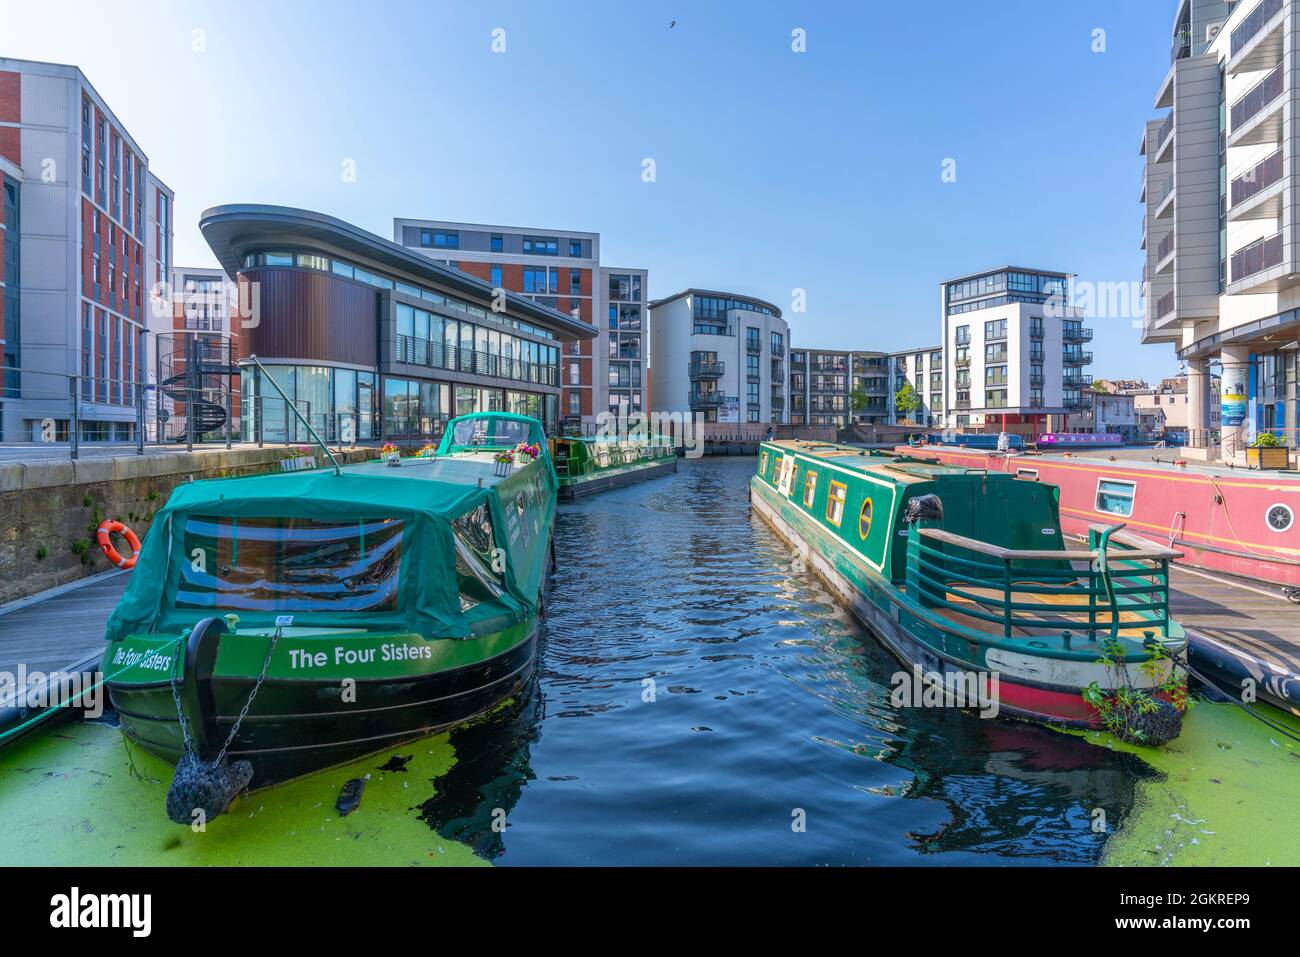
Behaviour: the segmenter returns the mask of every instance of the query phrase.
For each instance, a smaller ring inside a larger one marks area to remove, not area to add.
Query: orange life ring
[[[114,520],[105,520],[99,526],[97,532],[97,541],[107,559],[120,568],[129,569],[135,567],[141,546],[140,540],[133,531],[122,522]],[[123,558],[113,546],[110,537],[112,533],[121,533],[132,550],[130,558]]]

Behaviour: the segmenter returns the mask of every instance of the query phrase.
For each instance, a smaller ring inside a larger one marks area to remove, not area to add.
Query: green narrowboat
[[[504,413],[480,413],[453,418],[433,456],[383,459],[341,468],[196,482],[176,488],[147,536],[129,587],[109,620],[101,668],[124,735],[172,763],[188,753],[209,764],[248,761],[254,788],[330,766],[470,718],[512,696],[532,674],[556,507],[556,477],[538,420]],[[513,455],[521,444],[535,448],[537,457]]]
[[[677,471],[677,455],[671,440],[667,436],[630,433],[625,435],[595,436],[563,436],[552,439],[552,452],[559,483],[559,499],[567,500],[673,473]]]
[[[1165,713],[1181,713],[1185,674],[1176,664],[1187,648],[1184,632],[1168,612],[1168,563],[1179,553],[1146,545],[1112,528],[1093,528],[1088,549],[1065,549],[1059,521],[1058,490],[1053,486],[998,473],[943,465],[841,445],[785,440],[762,443],[750,493],[753,508],[894,654],[917,673],[950,687],[979,676],[998,688],[995,712],[1072,726],[1099,727],[1110,702],[1140,696]]]

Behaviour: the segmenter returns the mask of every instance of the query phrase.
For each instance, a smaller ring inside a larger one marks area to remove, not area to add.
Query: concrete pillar
[[[1222,370],[1221,391],[1221,447],[1224,458],[1231,458],[1245,450],[1249,428],[1247,419],[1249,375],[1249,348],[1242,346],[1224,346],[1221,353]]]
[[[1194,447],[1208,447],[1211,422],[1211,413],[1209,405],[1210,380],[1208,359],[1203,358],[1188,360],[1188,426],[1189,430],[1188,443]]]

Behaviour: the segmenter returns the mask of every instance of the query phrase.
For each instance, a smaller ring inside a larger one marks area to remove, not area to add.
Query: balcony
[[[710,391],[704,392],[692,390],[689,394],[689,404],[692,409],[715,409],[729,402],[737,402],[737,397],[729,397],[720,392]]]
[[[1063,328],[1063,341],[1068,342],[1086,342],[1093,340],[1093,330],[1089,328],[1068,325]]]
[[[783,411],[785,407],[785,401],[783,397],[774,395],[770,397],[770,403],[772,411]]]
[[[781,357],[785,355],[785,348],[783,344],[777,343],[773,343],[771,346],[771,354],[775,357]]]
[[[969,410],[971,407],[971,403],[970,399],[956,399],[953,404],[953,408],[956,410]]]
[[[1062,358],[1062,365],[1086,365],[1093,363],[1093,355],[1090,351],[1078,350],[1064,350]]]
[[[1163,237],[1157,245],[1156,258],[1156,263],[1161,263],[1173,253],[1175,248],[1175,235],[1172,230]]]
[[[1076,372],[1068,371],[1064,373],[1062,381],[1063,386],[1076,388],[1091,387],[1093,380],[1092,375],[1087,375]]]
[[[1062,406],[1067,409],[1076,410],[1084,409],[1089,407],[1089,401],[1088,397],[1081,395],[1067,395],[1063,397]]]
[[[1164,146],[1170,142],[1174,124],[1174,115],[1172,111],[1158,129],[1156,135],[1156,144],[1155,149],[1151,154],[1150,162],[1155,163],[1163,162],[1160,158]]]
[[[1155,312],[1155,316],[1157,321],[1172,312],[1175,304],[1175,291],[1171,289],[1157,300]]]
[[[1283,65],[1279,64],[1276,68],[1257,83],[1230,107],[1231,131],[1229,146],[1240,146],[1279,141],[1282,130],[1280,110],[1269,110],[1270,105],[1278,105],[1285,88]]]
[[[1251,219],[1276,218],[1281,214],[1282,203],[1281,190],[1277,190],[1255,202],[1250,202],[1283,179],[1283,150],[1279,149],[1233,180],[1230,185],[1231,209],[1230,218],[1235,221],[1242,221]]]
[[[1041,320],[1036,320],[1030,323],[1029,333],[1030,339],[1042,339],[1045,333],[1044,326]]]
[[[1156,211],[1155,219],[1167,219],[1172,217],[1174,212],[1174,204],[1168,201],[1172,196],[1175,190],[1175,181],[1173,173],[1169,173],[1157,184],[1154,203],[1150,207]]]
[[[1029,383],[1032,388],[1041,388],[1044,384],[1044,374],[1033,374],[1031,373],[1029,377]]]
[[[1283,233],[1279,232],[1271,236],[1261,239],[1232,254],[1230,262],[1230,279],[1234,284],[1248,277],[1281,264],[1283,259]]]
[[[756,355],[762,353],[762,344],[761,339],[747,338],[746,343],[746,353]]]
[[[725,363],[713,361],[690,362],[689,375],[692,380],[705,379],[714,379],[719,378],[725,373]]]
[[[964,334],[960,333],[956,336],[954,341],[956,346],[968,346],[971,341],[971,337],[968,331]]]
[[[968,357],[959,357],[954,360],[954,366],[959,369],[968,368],[971,364],[971,359]]]
[[[1284,17],[1279,16],[1285,7],[1283,0],[1261,0],[1232,32],[1230,38],[1229,71],[1233,73],[1262,71],[1277,65],[1283,54],[1283,33]]]

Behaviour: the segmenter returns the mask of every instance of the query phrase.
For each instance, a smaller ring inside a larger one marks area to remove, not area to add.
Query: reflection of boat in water
[[[668,437],[659,435],[642,435],[634,432],[621,436],[565,436],[552,439],[552,454],[559,481],[559,499],[567,500],[673,473],[678,469],[676,451]]]
[[[763,444],[750,495],[754,510],[808,559],[809,564],[899,659],[956,687],[982,676],[998,675],[997,704],[1001,713],[1077,726],[1098,726],[1101,717],[1082,693],[1092,685],[1105,694],[1124,688],[1164,695],[1174,678],[1172,659],[1187,646],[1181,627],[1167,615],[1169,549],[1137,547],[1108,530],[1093,530],[1088,550],[1064,550],[1054,488],[1007,476],[915,461],[833,444],[778,440]],[[968,691],[967,703],[977,707],[974,693]]]
[[[1263,473],[1210,465],[1175,465],[1176,451],[1165,453],[1169,460],[1160,462],[1093,455],[1001,453],[969,447],[930,445],[898,448],[899,453],[961,467],[983,469],[1056,485],[1060,490],[1061,524],[1066,534],[1085,535],[1091,522],[1124,522],[1131,532],[1182,552],[1184,564],[1292,586],[1300,586],[1300,525],[1295,519],[1300,507],[1300,474],[1283,472]]]
[[[522,416],[484,412],[451,420],[435,455],[305,472],[193,483],[178,488],[158,516],[125,596],[110,619],[102,667],[126,736],[172,763],[182,757],[187,730],[195,753],[206,763],[220,754],[252,763],[254,786],[270,783],[369,753],[479,714],[516,692],[533,670],[544,580],[550,557],[556,483],[539,422]],[[539,459],[518,466],[497,459],[520,442],[541,446]]]

